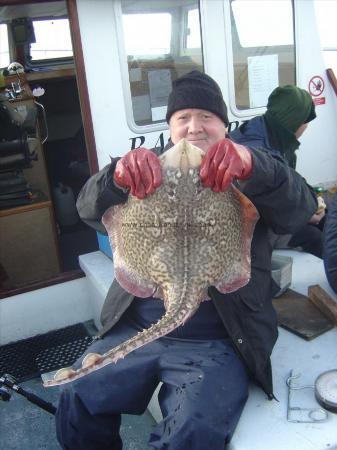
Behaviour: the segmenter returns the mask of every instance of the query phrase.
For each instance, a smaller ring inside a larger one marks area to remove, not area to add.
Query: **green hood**
[[[305,90],[292,85],[284,85],[286,86],[281,86],[273,90],[268,99],[267,110],[266,114],[270,115],[281,124],[284,128],[293,133],[297,131],[300,126],[311,121],[316,117],[315,108],[310,94]]]
[[[296,138],[294,133],[286,129],[271,115],[266,113],[264,116],[270,140],[272,147],[279,151],[282,155],[287,161],[290,167],[296,169],[296,164],[297,158],[295,152],[300,146],[300,142]]]
[[[292,85],[285,85],[277,88],[271,93],[268,99],[267,110],[264,116],[267,124],[273,146],[282,153],[291,167],[295,168],[296,162],[296,158],[295,151],[299,148],[300,144],[295,135],[300,126],[311,121],[316,117],[315,106],[309,93],[305,90]]]

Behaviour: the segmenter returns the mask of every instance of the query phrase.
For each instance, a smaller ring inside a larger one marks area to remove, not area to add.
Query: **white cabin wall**
[[[315,19],[315,12],[313,0],[295,0],[295,21],[296,63],[297,69],[296,78],[298,87],[308,90],[309,81],[313,76],[318,75],[322,77],[325,83],[325,88],[321,96],[325,98],[325,104],[316,106],[317,118],[309,124],[308,128],[300,139],[301,144],[300,149],[297,153],[298,158],[297,169],[307,180],[311,184],[329,187],[337,184],[337,98],[328,80],[321,47],[317,25]],[[229,120],[238,120],[249,119],[253,116],[239,117],[231,109],[231,105],[235,104],[235,97],[230,84],[231,64],[231,59],[226,57],[231,51],[230,45],[226,40],[224,21],[228,12],[226,3],[222,0],[203,0],[201,4],[205,70],[216,79],[221,88],[228,107]],[[262,114],[266,109],[262,107],[258,113]]]
[[[88,282],[86,278],[81,278],[69,282],[63,283],[3,299],[0,302],[0,345],[4,345],[8,343],[27,338],[78,323],[90,320],[94,317],[93,310],[89,297]]]
[[[98,158],[100,168],[109,163],[109,155],[115,156],[126,151],[128,143],[128,134],[125,124],[126,120],[123,108],[124,102],[123,98],[121,77],[119,69],[116,65],[118,50],[114,34],[114,23],[113,0],[77,0],[77,5],[87,82]]]
[[[226,38],[224,22],[225,21],[224,16],[225,13],[223,0],[204,0],[200,2],[200,6],[202,26],[202,30],[204,65],[205,71],[216,80],[222,90],[223,96],[228,107],[228,114],[229,120],[238,120],[233,115],[230,109],[230,103],[229,101],[230,93],[228,74],[226,52]]]
[[[110,156],[124,155],[130,148],[130,138],[137,136],[127,125],[121,71],[118,53],[118,45],[115,31],[114,0],[77,0],[77,4],[86,72],[99,164],[100,168],[110,162]],[[297,69],[297,85],[308,90],[309,79],[315,75],[321,75],[325,82],[325,89],[323,93],[325,105],[317,105],[317,119],[311,122],[301,139],[301,146],[298,152],[298,163],[297,170],[313,185],[320,184],[324,185],[337,184],[337,130],[335,125],[337,116],[337,100],[327,79],[314,14],[314,6],[312,0],[295,0]],[[200,2],[203,32],[205,70],[217,80],[222,89],[226,102],[230,105],[229,99],[234,97],[228,75],[232,69],[228,66],[225,29],[224,25],[227,5],[223,0],[204,0]],[[146,138],[144,146],[151,148],[156,144],[160,131],[143,134]],[[239,120],[248,119],[252,117],[236,117],[229,107],[229,120]],[[164,130],[166,140],[169,132]],[[262,107],[260,113],[264,113]]]
[[[295,5],[297,64],[297,86],[308,90],[309,81],[313,76],[318,75],[322,77],[325,83],[325,89],[320,97],[325,97],[325,104],[315,106],[317,118],[309,124],[308,128],[300,139],[301,143],[300,149],[297,153],[298,157],[297,169],[307,180],[310,184],[315,185],[321,184],[325,185],[336,184],[337,180],[337,98],[333,91],[326,74],[326,67],[324,63],[318,31],[315,19],[313,0],[296,0]]]
[[[118,52],[118,45],[115,30],[115,21],[113,5],[114,0],[77,0],[77,5],[85,67],[96,143],[99,166],[101,168],[110,162],[110,156],[121,156],[131,148],[130,138],[138,136],[128,128],[125,110],[122,80]],[[161,131],[147,134],[145,146],[149,148],[154,147]],[[166,139],[168,134],[166,130]]]

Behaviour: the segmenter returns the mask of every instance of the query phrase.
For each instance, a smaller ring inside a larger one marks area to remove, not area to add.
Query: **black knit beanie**
[[[220,89],[217,83],[209,76],[199,71],[195,70],[180,77],[173,82],[173,88],[169,96],[167,109],[166,120],[168,123],[173,113],[179,110],[194,108],[210,111],[216,115],[228,126],[229,124],[227,113],[227,108]]]

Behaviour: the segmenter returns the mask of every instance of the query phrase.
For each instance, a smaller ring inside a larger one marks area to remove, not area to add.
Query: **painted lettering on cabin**
[[[131,142],[131,146],[130,150],[133,150],[140,147],[145,143],[146,137],[142,135],[140,136],[138,136],[130,138],[129,139]],[[164,134],[162,131],[159,136],[154,146],[155,149],[157,147],[164,148],[165,144],[164,138]]]
[[[131,147],[130,149],[132,150],[140,147],[144,144],[145,140],[145,136],[136,136],[128,139],[131,140]],[[138,144],[137,142],[138,138],[140,142]]]

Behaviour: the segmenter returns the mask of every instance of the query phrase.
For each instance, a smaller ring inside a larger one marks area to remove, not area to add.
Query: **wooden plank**
[[[75,68],[72,64],[70,67],[60,67],[56,69],[52,69],[44,71],[40,71],[24,73],[20,73],[6,76],[5,79],[6,86],[10,88],[12,82],[16,82],[20,80],[21,84],[25,89],[19,98],[11,100],[13,102],[19,101],[26,98],[33,98],[32,94],[31,89],[28,83],[42,81],[66,78],[74,78],[76,74]]]
[[[25,284],[25,286],[17,288],[12,288],[5,290],[0,291],[0,299],[6,299],[9,297],[14,296],[39,289],[40,289],[74,280],[85,277],[85,274],[81,269],[70,271],[62,272],[53,277],[49,278],[49,279]]]
[[[337,326],[337,302],[333,300],[325,290],[318,285],[308,286],[308,297],[315,306],[328,318]]]
[[[36,203],[32,203],[2,210],[0,210],[0,217],[10,216],[16,214],[20,214],[27,211],[30,211],[51,206],[51,202],[49,199],[48,201],[44,201]]]
[[[273,305],[277,313],[279,325],[282,327],[307,340],[311,340],[334,327],[334,324],[304,295],[291,289],[289,289],[279,297],[273,299]]]
[[[31,72],[26,74],[27,81],[30,82],[42,81],[49,80],[65,78],[71,78],[75,77],[75,68],[73,67],[68,67],[66,68],[52,69],[52,70],[37,72]]]
[[[0,217],[11,216],[9,215],[20,214],[24,212],[52,206],[52,202],[40,191],[34,191],[31,198],[31,202],[26,204],[5,209],[0,209]]]

